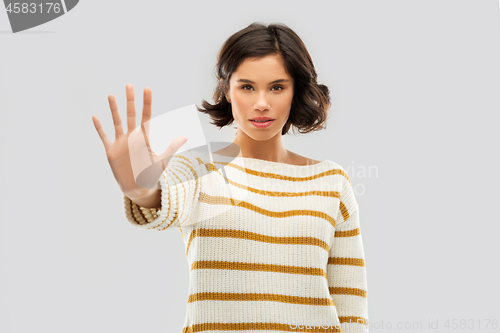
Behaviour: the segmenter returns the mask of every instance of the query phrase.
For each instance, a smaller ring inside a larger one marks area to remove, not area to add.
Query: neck
[[[290,153],[283,146],[280,133],[268,140],[262,141],[255,140],[239,132],[232,144],[239,146],[240,152],[238,156],[242,157],[260,159],[280,163],[284,163],[290,159]]]

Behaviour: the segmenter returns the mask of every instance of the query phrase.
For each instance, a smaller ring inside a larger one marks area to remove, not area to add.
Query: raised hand
[[[140,131],[135,131],[136,125],[136,115],[133,86],[129,83],[126,87],[127,109],[127,133],[123,132],[122,123],[114,95],[109,95],[108,100],[115,128],[115,141],[111,142],[104,131],[97,116],[92,116],[93,123],[104,145],[107,158],[115,178],[123,193],[131,198],[139,197],[159,188],[158,181],[169,160],[188,139],[186,136],[180,136],[173,140],[164,152],[159,157],[152,149],[149,140],[149,121],[151,117],[152,94],[149,88],[144,88],[144,103]]]

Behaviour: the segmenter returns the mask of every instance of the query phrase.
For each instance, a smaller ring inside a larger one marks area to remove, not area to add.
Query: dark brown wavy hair
[[[229,91],[229,81],[232,74],[246,58],[259,59],[269,55],[280,55],[284,61],[286,71],[294,80],[294,93],[289,117],[282,130],[282,135],[287,134],[292,124],[301,134],[326,128],[326,121],[328,117],[328,111],[331,106],[328,87],[317,83],[317,75],[310,55],[301,39],[294,31],[284,24],[276,23],[265,25],[261,23],[255,22],[247,27],[231,35],[224,43],[218,55],[216,67],[216,73],[217,85],[213,97],[215,104],[211,104],[202,99],[202,108],[197,106],[198,111],[208,114],[212,120],[212,124],[221,128],[232,124],[234,120],[230,103],[226,100],[226,95]]]

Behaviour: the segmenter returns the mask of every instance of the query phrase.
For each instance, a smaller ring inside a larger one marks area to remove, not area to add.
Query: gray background
[[[301,36],[314,60],[320,82],[329,86],[333,103],[327,130],[310,134],[284,137],[285,148],[308,157],[333,160],[346,168],[354,185],[358,201],[367,265],[369,318],[373,331],[436,332],[427,325],[438,320],[439,330],[459,332],[486,331],[487,320],[498,319],[498,245],[499,219],[493,205],[498,202],[498,132],[500,52],[499,3],[495,0],[341,1],[281,2],[259,1],[202,1],[181,3],[150,1],[84,1],[60,18],[24,32],[11,34],[6,12],[0,9],[1,209],[0,222],[0,332],[181,332],[186,309],[189,274],[182,241],[178,229],[156,232],[135,228],[125,220],[121,191],[115,181],[91,117],[97,114],[110,138],[115,139],[107,95],[115,94],[121,114],[125,118],[125,84],[134,84],[137,110],[142,110],[142,90],[149,86],[153,91],[153,116],[194,103],[201,105],[201,98],[212,99],[216,53],[227,37],[254,21],[286,23]],[[207,140],[232,142],[235,128],[218,130],[202,115]],[[462,320],[463,329],[446,330],[452,319]]]

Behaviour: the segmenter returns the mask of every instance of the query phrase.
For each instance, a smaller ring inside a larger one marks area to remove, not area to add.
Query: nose
[[[257,99],[255,103],[254,108],[260,111],[264,111],[269,110],[270,106],[267,98],[266,97],[265,91],[263,91],[259,93]]]

